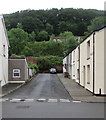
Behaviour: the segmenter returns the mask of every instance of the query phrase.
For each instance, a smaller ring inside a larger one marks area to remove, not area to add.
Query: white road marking
[[[24,102],[33,102],[35,100],[33,99],[25,99]]]
[[[11,99],[10,102],[20,102],[22,100],[20,99]]]
[[[60,99],[60,102],[70,102],[70,100],[68,99]]]
[[[71,102],[77,103],[81,103],[81,101],[73,101]]]
[[[58,102],[58,100],[56,99],[48,99],[48,102]]]
[[[45,102],[47,100],[45,98],[41,98],[36,100],[39,102]]]
[[[1,102],[8,101],[10,99],[5,98],[1,98],[0,101]]]
[[[15,98],[11,99],[7,98],[2,98],[4,99],[0,99],[0,102],[10,101],[11,102],[35,102],[33,101],[37,102],[35,101],[40,102],[47,102],[51,103],[49,102],[54,103],[58,102],[63,103],[67,103],[72,102],[68,99],[48,99],[44,98],[34,99],[33,98],[21,99]],[[81,101],[71,101],[74,103],[81,103]]]

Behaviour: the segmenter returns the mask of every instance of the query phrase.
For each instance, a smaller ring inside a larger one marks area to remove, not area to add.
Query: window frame
[[[13,74],[13,78],[20,78],[21,77],[20,74],[20,69],[13,69]],[[19,74],[19,76],[15,76],[14,74],[17,73]],[[15,72],[16,71],[18,72]]]
[[[3,55],[5,58],[6,54],[6,47],[7,46],[3,45]]]
[[[87,43],[87,60],[91,59],[90,58],[90,43],[91,45],[90,40],[88,40]]]

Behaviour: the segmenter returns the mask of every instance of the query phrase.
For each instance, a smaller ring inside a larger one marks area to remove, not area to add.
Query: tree
[[[45,26],[47,27],[45,28],[46,30],[49,34],[50,36],[53,32],[53,26],[51,24],[48,23],[47,22]]]
[[[33,31],[32,31],[30,35],[29,33],[29,41],[36,41],[37,37],[36,33]]]
[[[45,41],[49,40],[49,38],[48,31],[47,33],[44,29],[42,32],[41,30],[38,34],[37,42],[38,41]]]
[[[78,44],[78,41],[74,36],[72,32],[63,32],[65,33],[60,33],[61,38],[62,37],[65,37],[66,39],[67,40],[63,41],[64,46],[63,47],[64,51],[64,55],[65,57],[68,53],[72,52],[72,49],[73,51]]]
[[[28,33],[23,30],[19,28],[15,28],[11,29],[9,32],[8,30],[8,35],[10,43],[11,48],[10,49],[10,55],[13,54],[15,54],[20,55],[22,50],[23,50],[26,45],[28,41]]]
[[[23,27],[21,23],[19,23],[17,24],[17,28],[18,28],[22,29]]]
[[[72,32],[66,31],[64,32],[59,34],[60,37],[65,37],[66,39],[70,37],[70,36],[74,36]]]
[[[68,38],[67,41],[67,53],[71,53],[76,47],[78,45],[78,41],[79,40],[75,39],[76,38],[72,36]]]
[[[37,59],[37,65],[39,66],[39,70],[42,72],[44,70],[48,70],[52,67],[58,66],[62,66],[63,62],[63,57],[54,56],[48,55],[50,56],[42,56],[38,58]]]
[[[39,69],[38,65],[31,62],[30,63],[29,61],[28,66],[30,69],[35,69],[37,73],[39,70]]]
[[[91,25],[90,24],[90,21],[96,17],[100,16],[104,16],[104,11],[99,10],[83,9],[75,9],[71,8],[59,9],[53,9],[55,8],[48,10],[25,10],[18,12],[20,11],[10,14],[8,14],[4,15],[5,20],[7,29],[10,30],[12,28],[17,28],[17,24],[19,23],[22,24],[23,30],[29,33],[31,33],[33,30],[36,34],[37,33],[43,30],[47,31],[49,34],[50,36],[52,31],[57,37],[61,32],[67,31],[69,31],[73,32],[73,34],[77,36],[79,35],[83,35],[86,30],[87,32],[87,26]],[[53,32],[52,30],[53,27]]]
[[[27,46],[25,46],[23,50],[22,49],[21,54],[27,56],[25,57],[29,56],[33,56],[34,54],[32,49]]]
[[[91,32],[97,29],[98,29],[103,26],[106,25],[106,16],[100,16],[95,18],[91,21],[91,25],[89,25],[87,29],[88,29],[88,32]]]

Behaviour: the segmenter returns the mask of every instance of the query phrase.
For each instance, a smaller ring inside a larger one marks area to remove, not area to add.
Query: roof
[[[28,66],[28,62],[27,64],[26,58],[22,57],[8,57],[10,58],[7,60],[13,61],[25,61],[27,68]]]
[[[3,25],[6,37],[6,41],[7,39],[8,46],[10,46],[8,38],[7,32],[4,20],[3,15],[0,14],[0,20],[2,20]]]
[[[94,33],[99,31],[105,28],[106,28],[106,25],[101,27],[100,28],[95,30],[88,34],[80,44],[76,46],[74,50],[73,51],[82,43],[91,35]],[[64,58],[69,55],[68,53]]]
[[[101,27],[100,28],[93,31],[87,35],[84,39],[80,44],[84,41],[85,41],[85,39],[87,39],[90,35],[103,29],[106,28],[106,25]]]
[[[24,59],[25,60],[27,58],[23,57],[18,57],[10,56],[9,59]]]

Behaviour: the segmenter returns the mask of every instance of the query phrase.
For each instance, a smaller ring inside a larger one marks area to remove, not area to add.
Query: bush
[[[39,68],[40,72],[45,71],[43,70],[48,70],[52,67],[58,66],[62,66],[62,62],[63,58],[62,57],[54,56],[41,56],[43,57],[39,57],[37,60],[37,64]]]
[[[30,62],[29,64],[28,62],[28,67],[31,69],[35,69],[37,73],[39,70],[39,69],[38,65]]]

